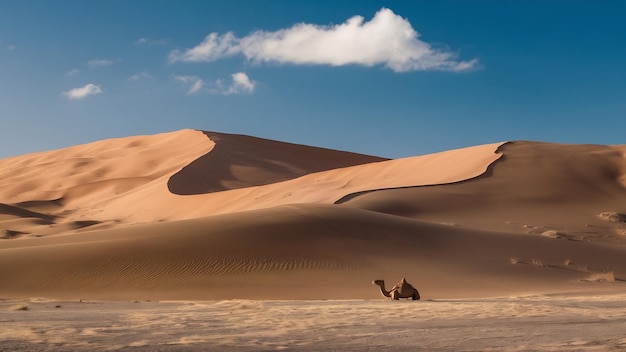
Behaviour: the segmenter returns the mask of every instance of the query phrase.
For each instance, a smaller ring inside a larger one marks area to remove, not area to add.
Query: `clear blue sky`
[[[248,135],[390,157],[401,157],[500,141],[521,139],[573,143],[626,144],[626,1],[296,1],[170,1],[148,0],[68,1],[0,0],[0,158],[110,138],[191,128]]]

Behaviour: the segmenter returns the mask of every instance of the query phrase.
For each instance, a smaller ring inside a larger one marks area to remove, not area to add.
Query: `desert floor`
[[[345,350],[435,351],[440,350],[469,351],[606,351],[626,349],[626,338],[623,332],[626,321],[624,285],[619,283],[586,283],[578,293],[490,298],[407,301],[369,300],[256,300],[190,301],[55,301],[40,298],[20,301],[8,300],[0,302],[0,351],[83,351],[106,350],[141,351],[222,351],[296,350],[300,351]]]

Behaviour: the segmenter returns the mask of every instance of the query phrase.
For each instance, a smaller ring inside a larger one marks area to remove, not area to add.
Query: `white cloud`
[[[190,95],[198,93],[203,87],[204,85],[204,81],[198,77],[196,76],[181,76],[175,75],[171,77],[173,79],[189,86],[188,92],[186,93]]]
[[[231,79],[232,79],[229,83],[225,84],[224,80],[218,79],[220,80],[215,81],[214,87],[208,91],[213,94],[229,95],[236,94],[249,94],[253,92],[255,87],[256,83],[255,81],[251,81],[247,75],[243,72],[239,72],[231,75]]]
[[[477,66],[479,60],[458,61],[456,53],[441,49],[435,49],[429,44],[419,39],[419,34],[407,20],[393,13],[390,9],[381,8],[369,22],[365,22],[363,16],[354,16],[342,24],[327,26],[301,23],[288,28],[272,32],[268,31],[255,31],[240,39],[230,32],[225,34],[211,33],[196,47],[183,51],[174,49],[169,56],[170,62],[208,62],[231,56],[240,55],[255,63],[271,62],[284,64],[341,66],[353,64],[367,66],[382,65],[397,72],[437,70],[458,72],[472,69]]]
[[[71,89],[62,93],[70,100],[77,100],[85,98],[90,95],[94,95],[103,93],[102,89],[97,85],[89,83],[83,87]]]
[[[142,79],[148,79],[153,81],[157,79],[153,76],[145,72],[140,72],[142,73],[135,74],[129,77],[129,80],[134,81],[138,81]]]
[[[237,94],[252,93],[254,89],[256,82],[250,80],[248,76],[242,72],[232,74],[232,83],[224,93],[225,94]]]
[[[94,68],[101,67],[109,66],[115,63],[114,62],[114,61],[106,59],[93,59],[95,60],[90,60],[87,64],[90,68]]]

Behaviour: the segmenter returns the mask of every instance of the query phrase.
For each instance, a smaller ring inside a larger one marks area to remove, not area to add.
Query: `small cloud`
[[[97,85],[89,83],[83,87],[71,89],[62,93],[64,95],[71,100],[77,100],[85,98],[90,95],[94,95],[103,93],[102,89]]]
[[[157,79],[153,76],[145,72],[141,72],[141,73],[136,74],[129,77],[129,80],[134,81],[138,81],[142,79],[147,79],[153,81]]]
[[[256,83],[255,81],[251,81],[247,75],[243,72],[239,72],[231,75],[232,80],[228,83],[226,83],[221,79],[216,80],[214,86],[216,86],[208,91],[213,94],[227,95],[240,94],[249,94],[253,92],[255,87]]]
[[[457,54],[448,50],[434,48],[428,43],[419,39],[420,35],[412,26],[408,20],[397,15],[391,9],[381,8],[369,22],[361,16],[355,16],[340,24],[327,26],[303,23],[275,31],[255,31],[240,39],[230,32],[224,34],[210,33],[198,46],[182,51],[177,49],[169,53],[169,62],[209,62],[228,57],[240,55],[255,63],[272,63],[300,65],[327,65],[332,66],[359,65],[368,67],[382,65],[396,72],[419,71],[446,71],[459,72],[473,69],[479,64],[477,59],[462,61],[457,59]]]
[[[93,68],[104,67],[109,66],[115,63],[116,62],[111,60],[105,59],[93,59],[95,60],[90,60],[87,64],[88,67]]]
[[[140,38],[134,42],[136,43],[134,44],[141,45],[148,45],[152,46],[157,45],[165,45],[169,43],[171,41],[168,39],[164,39],[154,40],[146,38]]]
[[[227,95],[232,94],[247,94],[252,93],[255,87],[256,82],[250,80],[246,74],[242,72],[237,72],[239,73],[232,74],[232,82],[230,86],[225,90],[223,94]]]
[[[198,93],[202,88],[204,85],[204,81],[198,77],[196,76],[183,76],[175,75],[171,78],[189,86],[188,92],[186,93],[190,95]]]
[[[9,51],[13,51],[17,49],[18,48],[14,45],[8,45],[7,48]]]
[[[68,76],[74,76],[80,73],[80,69],[79,69],[76,68],[66,72],[65,75]]]

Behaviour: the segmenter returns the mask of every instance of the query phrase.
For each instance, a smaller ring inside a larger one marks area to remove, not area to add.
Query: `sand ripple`
[[[156,282],[165,277],[209,277],[256,273],[262,273],[316,270],[363,270],[372,268],[366,262],[356,263],[344,261],[334,258],[320,258],[265,256],[256,256],[252,255],[235,257],[217,256],[210,256],[203,258],[161,258],[151,261],[136,257],[132,258],[113,258],[107,261],[94,263],[83,268],[70,268],[58,279],[70,282],[79,282],[83,285],[93,285],[102,286],[117,282],[135,280],[145,285]]]

